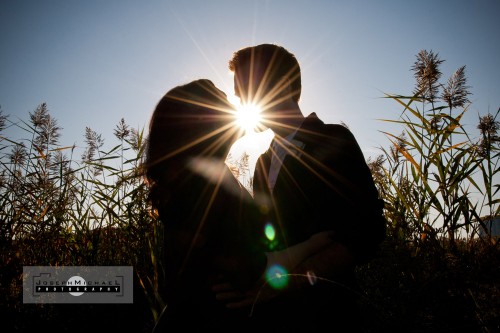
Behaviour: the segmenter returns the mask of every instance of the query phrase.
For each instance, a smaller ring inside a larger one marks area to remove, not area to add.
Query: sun
[[[260,112],[261,114],[261,109],[258,105],[254,104],[245,104],[238,107],[237,114],[237,123],[240,127],[244,129],[246,133],[251,133],[260,123],[261,119]]]
[[[261,123],[261,107],[255,103],[241,104],[239,98],[233,97],[231,100],[232,104],[235,105],[237,111],[236,114],[236,124],[245,131],[246,134],[250,133],[255,132],[255,130]]]

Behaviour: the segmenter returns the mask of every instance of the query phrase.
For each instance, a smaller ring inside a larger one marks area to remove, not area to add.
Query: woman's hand
[[[215,294],[217,300],[225,303],[226,308],[230,309],[253,308],[256,304],[264,303],[272,299],[278,295],[278,291],[274,290],[262,277],[255,285],[253,288],[247,291],[242,291],[235,288],[230,283],[220,283],[213,285],[212,290]]]
[[[332,243],[333,231],[324,231],[313,235],[307,240],[303,242],[279,251],[270,252],[266,253],[267,259],[267,264],[265,270],[259,279],[250,290],[244,291],[239,290],[229,283],[219,283],[214,285],[212,289],[216,296],[216,299],[225,303],[227,308],[241,308],[253,306],[257,304],[266,302],[277,296],[281,291],[275,289],[267,282],[268,271],[273,267],[278,265],[285,269],[286,272],[291,272],[299,265],[308,258]]]

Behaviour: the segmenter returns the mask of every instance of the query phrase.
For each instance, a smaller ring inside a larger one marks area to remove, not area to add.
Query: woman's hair
[[[167,92],[158,103],[150,120],[148,137],[145,158],[143,162],[143,171],[147,182],[150,187],[149,201],[155,209],[167,199],[168,189],[168,184],[178,176],[185,169],[189,159],[193,157],[214,157],[224,159],[237,135],[239,130],[233,124],[235,110],[228,101],[226,95],[209,80],[201,79],[174,88]]]

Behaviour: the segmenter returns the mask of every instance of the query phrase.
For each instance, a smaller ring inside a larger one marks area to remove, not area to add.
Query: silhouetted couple
[[[354,267],[370,260],[385,236],[383,206],[359,145],[350,131],[345,126],[323,123],[314,112],[305,117],[300,109],[301,81],[300,66],[295,56],[282,47],[272,44],[263,44],[238,50],[229,62],[229,69],[234,72],[234,91],[243,103],[257,103],[261,105],[262,124],[273,131],[275,135],[270,147],[257,161],[253,183],[253,197],[238,182],[224,162],[231,146],[239,137],[241,132],[235,125],[235,110],[226,97],[210,80],[202,79],[173,88],[159,101],[151,119],[145,167],[147,180],[150,186],[150,201],[165,228],[164,244],[166,279],[162,292],[167,305],[156,325],[155,332],[197,331],[238,332],[296,331],[334,328],[351,332],[359,329],[360,318],[356,307],[357,290]]]

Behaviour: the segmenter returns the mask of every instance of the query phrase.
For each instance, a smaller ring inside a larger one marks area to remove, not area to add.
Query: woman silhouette
[[[235,124],[235,111],[223,92],[209,80],[201,79],[173,88],[158,103],[150,121],[148,144],[144,165],[146,179],[150,187],[149,200],[164,226],[165,283],[163,292],[167,305],[155,327],[154,332],[169,331],[207,331],[212,329],[221,332],[250,332],[257,328],[248,308],[229,309],[219,296],[248,300],[248,292],[255,290],[255,286],[266,285],[267,271],[277,265],[289,270],[330,242],[330,234],[325,232],[314,235],[306,241],[277,252],[269,252],[269,240],[266,236],[266,221],[259,205],[236,179],[225,163],[230,147],[238,138],[240,131]],[[265,293],[256,290],[254,301],[261,302],[267,297],[272,297],[272,290]],[[229,295],[214,291],[214,286],[231,286]]]
[[[164,294],[167,306],[155,328],[155,332],[180,328],[187,331],[214,329],[221,331],[237,329],[248,316],[245,312],[226,309],[223,304],[215,299],[211,287],[221,275],[245,291],[258,280],[266,265],[266,256],[262,246],[263,226],[259,225],[258,210],[248,192],[238,182],[224,162],[232,143],[237,139],[240,131],[234,124],[234,110],[224,94],[209,80],[201,79],[171,89],[158,103],[150,121],[148,144],[144,166],[146,179],[150,187],[149,200],[164,226],[165,284]]]

